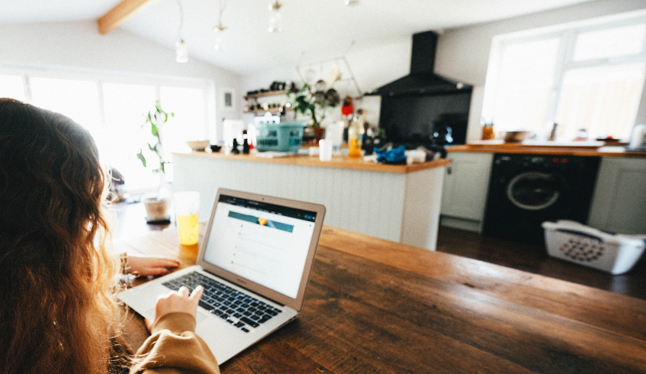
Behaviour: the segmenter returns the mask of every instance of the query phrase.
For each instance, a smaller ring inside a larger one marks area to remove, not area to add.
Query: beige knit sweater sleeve
[[[143,344],[136,354],[135,363],[130,370],[130,374],[177,373],[203,373],[207,374],[220,373],[216,359],[206,344],[195,332],[196,321],[192,315],[185,313],[170,313],[161,317],[152,328],[152,334]]]

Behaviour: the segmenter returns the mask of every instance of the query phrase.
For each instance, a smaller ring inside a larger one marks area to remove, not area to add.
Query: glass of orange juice
[[[179,239],[181,245],[194,245],[198,243],[199,230],[198,227],[198,218],[200,194],[195,191],[185,191],[183,192],[178,192],[173,194],[173,203],[177,227],[178,227]]]

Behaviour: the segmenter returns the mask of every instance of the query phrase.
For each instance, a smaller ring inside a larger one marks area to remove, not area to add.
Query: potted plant
[[[174,117],[174,113],[168,113],[161,108],[159,101],[156,101],[154,108],[143,114],[145,120],[141,127],[149,132],[151,136],[146,144],[148,152],[140,148],[136,156],[141,162],[145,169],[150,167],[153,174],[159,174],[159,184],[156,196],[143,198],[143,200],[146,210],[148,223],[165,223],[169,222],[169,216],[168,212],[169,204],[169,194],[166,188],[165,173],[165,166],[171,162],[164,158],[161,133],[162,129],[169,119],[169,117]],[[150,157],[154,158],[154,163],[150,165]],[[145,153],[150,154],[147,161]]]
[[[311,117],[311,126],[315,132],[316,144],[323,136],[324,128],[321,128],[321,123],[325,118],[325,110],[329,107],[335,107],[340,101],[339,93],[332,88],[325,92],[325,83],[321,80],[316,83],[315,87],[316,91],[312,91],[306,82],[301,89],[294,93],[294,98],[291,104],[295,111],[296,115],[301,114]],[[287,91],[287,97],[290,98],[291,92]]]

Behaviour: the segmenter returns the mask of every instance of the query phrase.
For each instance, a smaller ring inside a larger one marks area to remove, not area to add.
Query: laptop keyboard
[[[163,283],[166,287],[176,291],[182,286],[186,286],[191,293],[198,285],[202,285],[204,289],[199,305],[211,313],[216,315],[246,333],[250,332],[249,328],[256,328],[261,324],[271,319],[282,311],[255,298],[197,272],[192,272],[185,275]]]

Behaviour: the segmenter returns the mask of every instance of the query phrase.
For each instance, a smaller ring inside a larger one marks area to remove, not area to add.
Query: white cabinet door
[[[646,234],[646,158],[626,158],[604,157],[601,162],[588,222],[590,226],[600,229],[625,234]]]
[[[477,221],[482,221],[485,207],[493,156],[493,153],[475,153],[449,152],[448,157],[451,161],[451,165],[447,167],[444,184],[441,213],[443,215]]]

